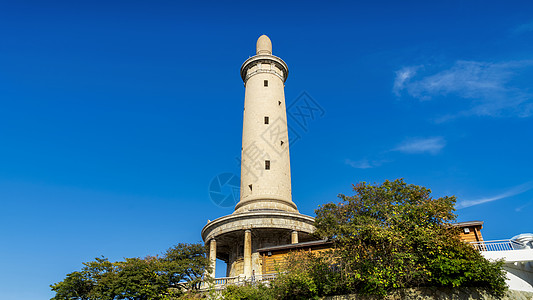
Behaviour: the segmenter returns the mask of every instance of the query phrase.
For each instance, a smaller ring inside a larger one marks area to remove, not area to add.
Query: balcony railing
[[[237,276],[235,277],[226,277],[218,278],[214,279],[213,284],[216,286],[220,285],[237,284],[237,285],[243,282],[244,282],[244,277]]]
[[[266,274],[262,275],[255,275],[248,278],[243,276],[227,277],[223,277],[214,279],[211,284],[202,283],[199,290],[206,290],[210,288],[214,288],[217,290],[221,289],[225,289],[227,285],[244,285],[245,283],[254,284],[258,283],[269,284],[270,281],[277,277],[277,274]]]
[[[269,282],[277,277],[277,276],[276,272],[275,274],[268,274],[252,276],[251,281],[254,282]]]
[[[515,250],[524,249],[523,245],[515,241],[511,240],[496,240],[492,241],[488,241],[474,242],[469,243],[476,249],[480,251],[502,251]]]

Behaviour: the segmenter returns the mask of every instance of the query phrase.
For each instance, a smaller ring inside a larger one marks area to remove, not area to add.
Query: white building
[[[483,256],[489,260],[493,261],[503,259],[504,263],[504,269],[507,273],[507,282],[509,289],[521,291],[533,292],[533,234],[521,234],[509,240],[503,240],[476,242],[472,243],[476,249],[480,250]]]

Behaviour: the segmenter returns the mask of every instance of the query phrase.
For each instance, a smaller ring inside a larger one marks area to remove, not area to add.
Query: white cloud
[[[354,168],[363,169],[365,169],[372,168],[372,167],[367,159],[365,159],[358,161],[353,161],[349,159],[346,159],[345,162],[348,165]]]
[[[445,146],[447,141],[442,137],[431,137],[429,138],[412,138],[406,140],[393,149],[382,152],[372,156],[376,159],[370,159],[366,158],[356,161],[349,159],[345,159],[345,164],[358,169],[368,169],[378,167],[393,160],[387,158],[383,158],[383,154],[388,153],[392,151],[396,151],[408,154],[418,154],[429,153],[434,155],[439,153]]]
[[[409,139],[403,142],[392,150],[401,152],[409,154],[414,154],[429,153],[434,155],[438,153],[442,150],[446,144],[446,142],[443,137],[431,137],[429,138],[417,138]]]
[[[531,21],[531,22],[523,24],[513,29],[512,33],[516,34],[520,34],[533,31],[533,21]]]
[[[416,74],[416,69],[417,71],[418,67],[405,67],[395,72],[396,75],[393,87],[393,92],[398,96],[400,95],[400,91],[403,90],[407,81]]]
[[[520,212],[521,211],[525,208],[529,206],[533,203],[533,201],[531,201],[529,202],[524,205],[520,206],[516,208],[515,209],[516,212]]]
[[[474,115],[483,116],[499,116],[510,115],[522,117],[527,117],[533,114],[533,95],[529,91],[529,86],[518,86],[515,80],[525,71],[533,72],[533,60],[524,60],[499,63],[468,61],[456,61],[450,68],[428,75],[414,74],[414,69],[404,68],[396,72],[396,77],[393,87],[393,93],[399,97],[403,91],[410,96],[422,100],[430,100],[437,97],[456,96],[466,101],[465,105],[469,108],[459,112],[455,112],[442,118],[441,121],[460,116]],[[410,67],[418,69],[421,67]]]
[[[389,160],[373,160],[363,159],[358,161],[354,161],[346,158],[345,163],[346,164],[354,168],[361,169],[366,169],[378,167],[387,162],[389,162]]]
[[[471,200],[464,200],[459,202],[457,206],[458,209],[463,208],[469,207],[499,200],[511,197],[528,191],[533,189],[533,181],[532,181],[514,187],[500,194],[489,197],[487,197]]]

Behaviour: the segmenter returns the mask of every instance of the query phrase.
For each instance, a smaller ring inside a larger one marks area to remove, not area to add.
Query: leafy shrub
[[[238,286],[231,285],[221,292],[224,299],[229,300],[274,300],[273,294],[271,289],[263,284],[244,284],[246,285]]]

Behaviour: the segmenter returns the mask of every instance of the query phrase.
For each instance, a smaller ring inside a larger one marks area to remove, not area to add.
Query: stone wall
[[[385,298],[377,296],[353,295],[345,295],[324,297],[323,300],[379,300],[383,299],[390,300],[459,300],[521,300],[533,300],[533,293],[521,291],[511,290],[507,291],[506,295],[502,298],[494,297],[487,293],[483,290],[474,288],[457,288],[453,289],[439,288],[420,288],[416,289],[406,289],[400,290]]]

